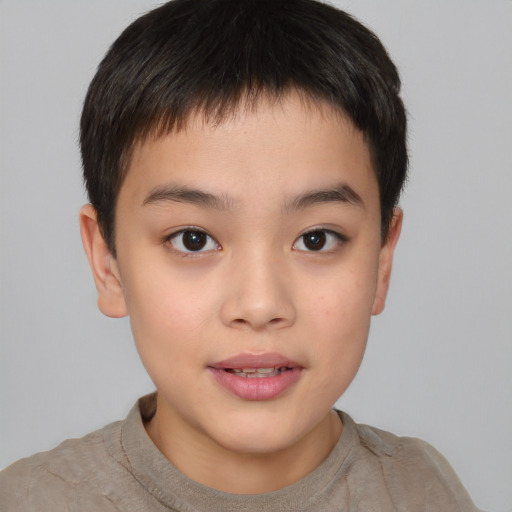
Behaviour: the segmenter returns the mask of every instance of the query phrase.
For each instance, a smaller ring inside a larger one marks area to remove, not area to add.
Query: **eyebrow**
[[[169,184],[154,188],[143,201],[143,206],[154,204],[169,202],[191,203],[206,208],[220,210],[227,210],[233,208],[233,200],[226,196],[218,196],[208,192],[182,185]],[[360,195],[356,192],[347,184],[341,183],[332,188],[323,190],[309,191],[294,197],[285,201],[284,208],[284,212],[291,212],[305,209],[318,204],[338,202],[360,206],[364,209],[365,205]]]
[[[232,202],[227,196],[217,196],[207,192],[181,185],[168,184],[170,185],[159,186],[153,189],[143,202],[143,206],[153,204],[172,202],[189,203],[212,209],[221,210],[226,210],[231,208]]]
[[[341,183],[330,189],[313,191],[298,195],[285,203],[285,211],[289,212],[292,211],[303,210],[307,208],[318,204],[338,202],[345,203],[365,208],[364,202],[359,194],[347,184]]]

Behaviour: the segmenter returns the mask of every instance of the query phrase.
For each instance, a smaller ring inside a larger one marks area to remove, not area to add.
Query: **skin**
[[[187,476],[207,486],[233,493],[261,493],[283,488],[310,473],[325,459],[343,432],[341,422],[331,407],[352,381],[364,356],[371,315],[382,312],[389,283],[394,248],[400,233],[402,213],[396,208],[388,239],[381,241],[378,186],[367,145],[361,133],[348,121],[324,104],[307,105],[294,93],[277,103],[262,99],[254,111],[240,111],[217,126],[208,125],[198,113],[183,130],[141,143],[137,148],[119,195],[116,213],[116,260],[109,252],[98,227],[94,210],[89,204],[81,210],[82,237],[97,286],[99,309],[111,318],[129,315],[139,354],[158,391],[157,412],[145,429],[158,448]],[[299,380],[272,400],[243,400],[218,384],[208,367],[242,352],[254,354],[276,352],[298,363],[302,367]],[[170,235],[193,226],[211,236],[201,252],[184,253],[183,235]],[[313,251],[305,244],[304,233],[313,229],[327,230],[325,246]],[[168,193],[185,187],[215,195],[216,200],[176,198]],[[332,195],[310,195],[339,188],[342,184],[360,198],[342,201]],[[295,199],[309,195],[316,199],[300,202]]]

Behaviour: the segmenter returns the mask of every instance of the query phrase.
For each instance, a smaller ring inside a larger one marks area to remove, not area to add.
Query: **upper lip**
[[[284,356],[278,353],[269,353],[271,352],[259,354],[251,353],[241,353],[209,365],[210,367],[218,369],[260,368],[280,368],[287,367],[289,368],[300,367],[299,364]]]

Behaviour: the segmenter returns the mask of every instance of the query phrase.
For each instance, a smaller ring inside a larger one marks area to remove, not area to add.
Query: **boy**
[[[87,95],[81,122],[81,140],[84,174],[91,203],[82,209],[80,218],[84,245],[97,285],[99,310],[111,317],[129,316],[139,354],[158,392],[140,400],[125,421],[12,465],[2,476],[2,506],[12,510],[477,510],[445,460],[427,444],[355,424],[348,415],[331,409],[356,374],[364,352],[371,316],[383,310],[402,214],[396,205],[406,175],[405,118],[396,70],[377,38],[342,11],[308,0],[240,1],[174,0],[136,21],[118,38],[100,66]]]

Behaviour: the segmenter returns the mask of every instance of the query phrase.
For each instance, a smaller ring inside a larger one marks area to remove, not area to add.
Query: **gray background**
[[[367,354],[359,375],[338,404],[357,419],[397,433],[423,437],[445,454],[480,507],[499,512],[512,510],[512,200],[512,0],[463,0],[418,2],[409,0],[349,0],[335,3],[356,15],[379,34],[402,71],[405,99],[410,115],[411,179],[404,198],[405,224],[397,255],[387,311],[374,320]],[[137,397],[153,389],[132,344],[128,321],[103,318],[96,308],[95,291],[79,237],[77,213],[84,200],[77,143],[79,113],[86,88],[103,53],[127,23],[156,3],[148,0],[129,0],[73,2],[66,0],[0,0],[0,102],[1,228],[0,468],[29,453],[49,449],[66,437],[81,436],[125,415]]]

